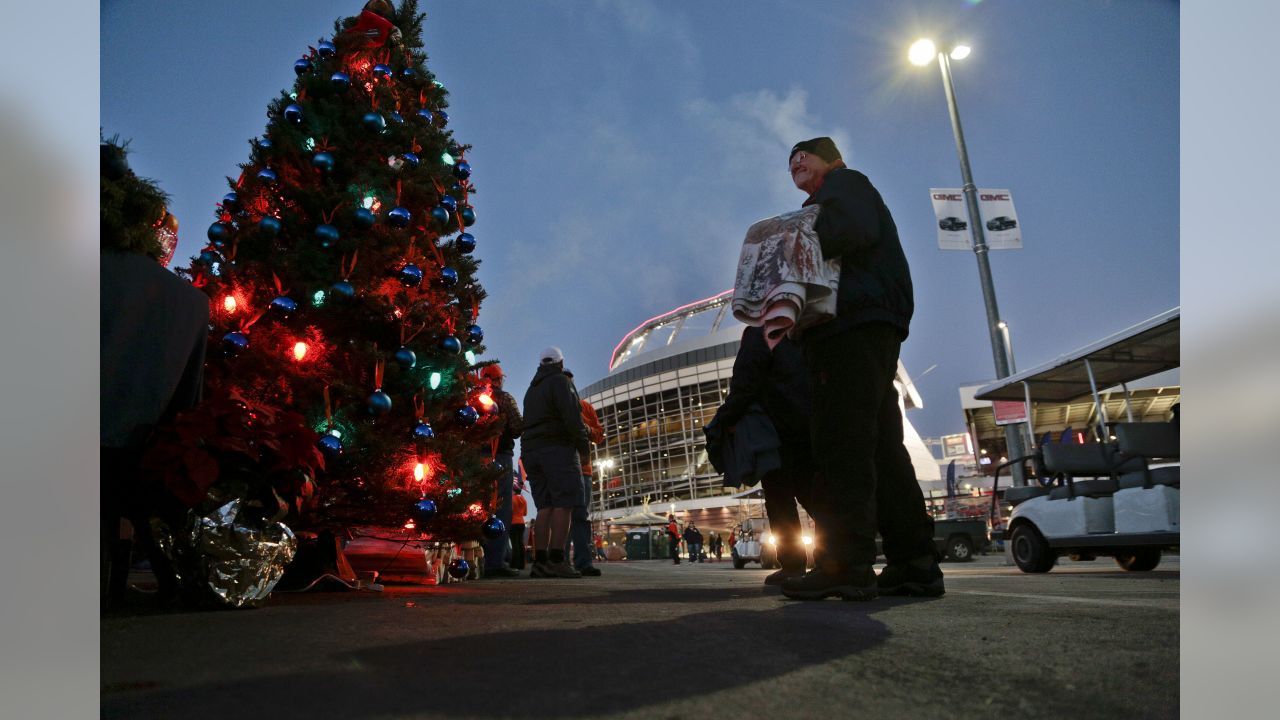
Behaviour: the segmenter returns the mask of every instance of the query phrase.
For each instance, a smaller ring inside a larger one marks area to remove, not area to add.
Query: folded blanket
[[[731,306],[735,318],[746,324],[764,327],[767,344],[772,348],[787,334],[797,339],[805,328],[832,319],[835,315],[840,269],[839,259],[824,260],[814,226],[820,207],[815,205],[756,222],[749,228],[741,251]]]

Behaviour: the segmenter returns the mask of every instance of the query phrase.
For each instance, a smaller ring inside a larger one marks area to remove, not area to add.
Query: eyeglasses
[[[788,166],[788,171],[793,173],[798,164],[803,162],[808,156],[807,152],[802,151],[795,154],[790,160]]]

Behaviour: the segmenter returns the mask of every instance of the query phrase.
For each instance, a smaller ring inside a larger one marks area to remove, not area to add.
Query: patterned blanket
[[[814,226],[820,208],[815,205],[756,222],[749,228],[741,250],[731,307],[735,318],[747,324],[764,327],[767,342],[772,349],[786,334],[798,338],[805,328],[830,320],[835,316],[840,269],[840,259],[824,260]]]

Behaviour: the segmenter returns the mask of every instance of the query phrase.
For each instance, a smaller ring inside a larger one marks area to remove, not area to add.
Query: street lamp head
[[[971,48],[969,46],[961,44],[954,47],[950,53],[951,59],[958,60],[962,60],[969,56],[971,52]]]
[[[917,66],[925,66],[934,60],[937,56],[937,47],[931,39],[923,38],[918,40],[910,46],[908,56],[911,63]]]

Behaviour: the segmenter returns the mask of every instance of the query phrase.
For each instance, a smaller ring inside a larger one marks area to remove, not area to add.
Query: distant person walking
[[[584,504],[580,458],[589,454],[589,439],[581,414],[581,408],[570,381],[564,374],[564,358],[560,348],[548,347],[540,355],[539,365],[524,398],[524,430],[522,438],[522,459],[538,510],[535,532],[535,557],[530,577],[581,578],[581,574],[566,561],[565,548],[574,507]]]
[[[818,532],[816,567],[805,575],[786,579],[781,587],[788,598],[812,600],[833,596],[862,601],[883,594],[942,595],[944,583],[932,539],[933,530],[903,437],[903,424],[895,380],[901,344],[907,337],[914,308],[912,279],[892,215],[867,176],[845,166],[838,148],[828,136],[795,143],[789,154],[788,167],[794,185],[809,196],[803,204],[821,206],[814,227],[825,259],[841,259],[836,318],[806,330],[801,339],[812,390],[812,449],[818,470],[812,490],[813,512]],[[887,565],[877,579],[874,569],[877,530],[882,536]]]
[[[701,553],[703,537],[701,533],[696,527],[696,523],[690,522],[686,527],[683,534],[683,538],[686,544],[689,562],[702,562],[702,557]]]
[[[511,551],[509,566],[518,571],[523,570],[525,565],[525,517],[527,513],[527,503],[520,488],[513,489],[512,504],[512,522],[509,535],[510,539]]]

